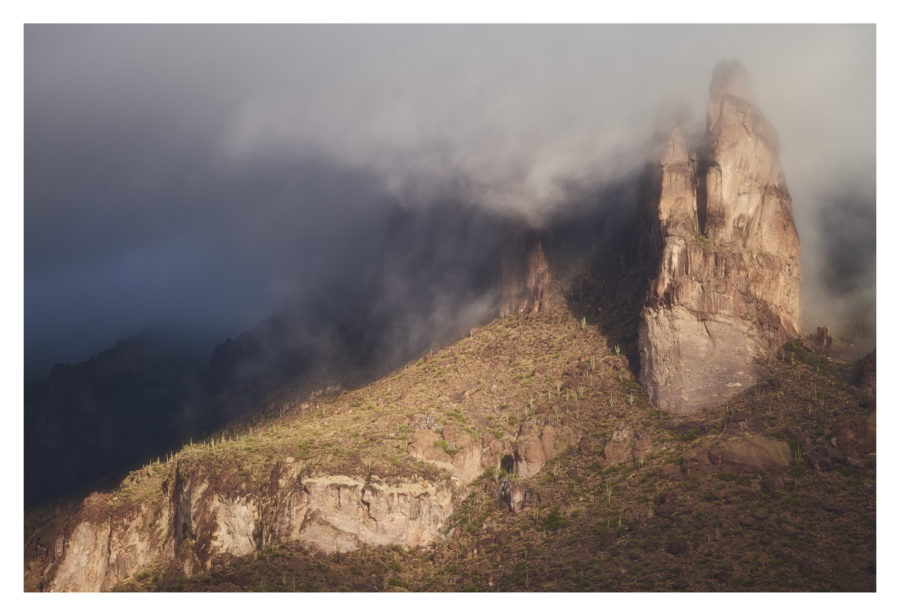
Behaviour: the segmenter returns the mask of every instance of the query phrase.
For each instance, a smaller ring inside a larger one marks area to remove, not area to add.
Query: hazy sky
[[[718,60],[742,59],[754,82],[759,106],[778,131],[803,252],[805,309],[812,320],[832,318],[874,300],[875,148],[875,29],[868,26],[40,26],[25,27],[25,334],[28,365],[79,360],[148,325],[169,320],[200,340],[215,340],[251,326],[287,300],[354,286],[377,253],[391,206],[421,207],[448,188],[483,207],[521,212],[536,222],[560,204],[566,181],[597,181],[626,173],[643,163],[658,119],[684,106],[696,133],[703,129],[710,76]]]

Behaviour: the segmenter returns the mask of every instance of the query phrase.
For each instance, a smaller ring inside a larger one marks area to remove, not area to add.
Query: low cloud
[[[641,166],[663,109],[677,109],[699,132],[703,126],[709,78],[717,61],[739,57],[751,73],[760,107],[779,132],[783,162],[803,247],[804,295],[810,320],[832,323],[863,314],[874,327],[874,281],[875,55],[873,26],[27,26],[25,37],[25,223],[26,361],[38,371],[53,361],[77,361],[134,331],[158,322],[172,322],[206,344],[245,329],[285,304],[339,293],[353,295],[370,275],[395,208],[427,207],[445,195],[492,212],[512,213],[538,225],[570,202],[572,185],[598,185],[620,179]]]

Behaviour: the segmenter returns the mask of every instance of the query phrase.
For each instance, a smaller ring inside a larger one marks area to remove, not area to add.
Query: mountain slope
[[[519,261],[526,246],[511,245],[510,238],[520,232],[521,222],[451,199],[415,208],[395,207],[388,227],[371,229],[380,245],[375,263],[358,262],[361,283],[333,286],[307,298],[304,281],[296,281],[296,297],[260,323],[211,349],[193,349],[191,357],[176,348],[185,344],[178,335],[161,331],[131,338],[85,362],[71,366],[57,365],[48,381],[26,387],[26,503],[28,507],[98,486],[98,481],[116,481],[136,464],[193,440],[200,440],[256,411],[279,413],[297,400],[329,388],[355,388],[375,380],[434,347],[444,346],[471,328],[489,321],[496,313],[497,288],[502,277],[501,254]]]
[[[58,507],[31,512],[26,518],[25,589],[305,590],[367,589],[460,590],[693,590],[874,589],[874,455],[874,403],[853,384],[854,368],[798,342],[763,369],[769,375],[751,389],[696,418],[677,419],[649,406],[615,340],[608,340],[587,304],[567,303],[558,291],[551,293],[546,312],[535,317],[506,316],[368,386],[301,404],[238,433],[224,433],[132,473],[117,489]]]

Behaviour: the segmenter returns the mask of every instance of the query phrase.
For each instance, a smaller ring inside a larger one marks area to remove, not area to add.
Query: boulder
[[[557,448],[557,428],[551,424],[547,424],[543,428],[540,439],[543,450],[547,459],[554,457],[558,453]]]
[[[684,474],[689,474],[719,470],[733,472],[783,472],[791,462],[791,449],[785,442],[754,434],[742,434],[731,438],[709,437],[701,441],[700,445],[690,450],[684,455],[681,468]]]
[[[529,478],[538,473],[547,459],[537,426],[527,424],[521,428],[514,447],[514,464],[515,471],[521,478]]]
[[[634,461],[635,432],[631,427],[625,426],[618,426],[609,441],[604,447],[603,454],[607,464],[611,465],[615,464],[628,463]]]
[[[407,448],[407,452],[415,458],[445,466],[451,464],[453,458],[436,444],[442,439],[436,432],[429,430],[419,430],[413,434],[410,442]]]
[[[567,426],[558,427],[552,424],[549,418],[542,429],[533,424],[527,424],[521,427],[513,448],[513,455],[514,471],[522,478],[528,478],[537,474],[547,461],[558,455],[567,448],[578,441],[581,436],[579,432]]]

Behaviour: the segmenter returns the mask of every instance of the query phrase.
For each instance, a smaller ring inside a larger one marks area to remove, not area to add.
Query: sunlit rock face
[[[679,127],[658,143],[658,164],[651,170],[649,199],[643,204],[640,214],[650,238],[651,265],[649,290],[639,322],[640,380],[654,404],[673,413],[688,414],[719,403],[754,383],[760,371],[755,360],[773,353],[786,341],[798,335],[800,277],[799,240],[791,211],[791,199],[779,161],[777,133],[754,104],[746,71],[739,63],[721,63],[714,72],[708,107],[705,158],[691,152]]]
[[[464,483],[454,477],[437,480],[329,475],[305,476],[303,463],[288,458],[274,465],[269,481],[251,485],[243,481],[235,466],[218,471],[210,464],[174,465],[161,491],[145,504],[133,505],[97,492],[83,501],[70,518],[44,528],[28,539],[25,553],[38,556],[39,570],[26,583],[26,590],[75,591],[111,590],[116,584],[151,565],[174,566],[189,576],[209,570],[214,560],[226,556],[243,557],[267,546],[294,541],[313,551],[329,554],[356,550],[365,546],[396,545],[419,548],[443,537],[445,523],[463,498]]]

